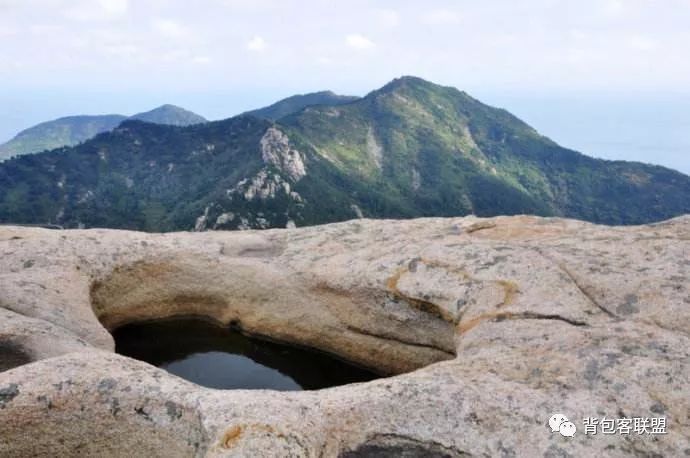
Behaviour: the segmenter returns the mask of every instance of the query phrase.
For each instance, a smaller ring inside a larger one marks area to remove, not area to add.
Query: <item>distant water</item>
[[[312,390],[371,380],[379,377],[373,373],[322,353],[248,337],[234,330],[228,329],[203,320],[186,318],[145,322],[123,326],[113,332],[117,353],[150,363],[171,373],[200,385],[220,389],[269,389],[287,391]]]
[[[669,94],[653,95],[645,93],[637,95],[577,95],[554,96],[518,94],[506,95],[488,94],[480,98],[488,104],[504,108],[562,146],[579,151],[587,155],[606,159],[636,161],[666,166],[690,175],[690,94]]]

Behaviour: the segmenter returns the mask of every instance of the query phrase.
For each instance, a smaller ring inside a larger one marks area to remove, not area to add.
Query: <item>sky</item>
[[[690,173],[690,0],[428,0],[424,1],[160,0],[0,0],[0,142],[38,122],[71,114],[136,113],[166,103],[177,104],[212,119],[222,119],[293,94],[328,89],[344,94],[363,95],[400,75],[413,75],[464,90],[488,104],[506,108],[561,144],[594,156],[658,163]]]

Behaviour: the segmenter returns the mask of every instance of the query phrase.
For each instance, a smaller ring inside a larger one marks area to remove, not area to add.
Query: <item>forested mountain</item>
[[[334,106],[348,103],[359,99],[359,97],[338,95],[331,91],[321,91],[313,93],[296,95],[281,100],[269,106],[244,113],[244,114],[251,115],[261,118],[271,120],[278,120],[286,116],[297,112],[309,106],[318,105],[323,105]]]
[[[20,155],[40,152],[66,146],[73,146],[94,137],[100,133],[112,130],[123,121],[127,119],[136,119],[159,124],[180,125],[189,125],[206,122],[203,117],[179,107],[172,105],[164,105],[147,112],[140,113],[130,117],[118,114],[86,116],[69,116],[41,123],[22,131],[9,141],[0,146],[0,160]]]
[[[690,212],[690,177],[663,167],[635,163],[594,159],[558,145],[506,111],[485,105],[463,92],[412,77],[402,77],[360,99],[337,105],[311,105],[273,121],[245,115],[221,121],[182,127],[130,121],[77,146],[21,157],[0,164],[0,222],[140,229],[152,231],[261,228],[322,223],[359,217],[405,217],[477,214],[481,216],[524,213],[572,217],[601,223],[630,224],[655,221]]]
[[[152,110],[133,115],[128,119],[139,120],[159,124],[179,126],[186,126],[208,122],[205,118],[197,114],[183,108],[170,104],[166,104]]]

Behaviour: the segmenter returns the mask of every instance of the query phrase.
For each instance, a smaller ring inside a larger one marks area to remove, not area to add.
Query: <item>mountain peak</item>
[[[151,110],[129,117],[117,114],[103,115],[80,115],[63,117],[38,124],[22,131],[9,141],[0,145],[0,161],[15,156],[40,152],[66,146],[73,146],[92,138],[98,134],[113,130],[122,122],[129,119],[142,121],[150,123],[183,126],[208,122],[206,119],[192,112],[171,104],[165,104]]]
[[[422,78],[410,75],[404,75],[399,77],[392,80],[379,89],[381,92],[397,90],[398,89],[411,86],[416,87],[433,87],[438,88],[443,87],[431,82],[426,80]]]
[[[403,75],[393,79],[392,82],[405,83],[423,84],[432,85],[436,85],[435,83],[413,75]]]
[[[164,124],[182,126],[208,122],[205,118],[190,111],[171,104],[165,104],[149,111],[136,114],[128,119],[132,119],[159,124]]]
[[[33,223],[57,222],[67,227],[100,226],[161,231],[208,227],[234,229],[280,227],[330,222],[362,216],[388,218],[396,217],[519,214],[574,217],[607,224],[641,224],[690,212],[690,177],[670,170],[633,163],[602,161],[561,147],[541,135],[507,111],[489,106],[452,87],[438,85],[417,77],[403,75],[361,99],[297,95],[265,109],[263,115],[241,116],[188,128],[156,126],[140,115],[110,135],[101,135],[60,151],[0,163],[0,222]],[[186,110],[163,106],[151,112],[177,114]],[[283,175],[285,170],[298,170],[299,174]]]
[[[296,113],[309,106],[318,105],[326,105],[335,106],[359,100],[359,97],[353,96],[339,95],[329,89],[323,91],[294,95],[286,98],[266,107],[242,113],[269,120],[274,121],[295,113]]]
[[[431,97],[438,97],[446,99],[455,99],[460,96],[467,101],[475,101],[466,93],[451,86],[443,86],[416,76],[404,75],[392,80],[380,88],[371,92],[370,95],[375,96],[390,94],[396,94],[410,96],[419,100]]]

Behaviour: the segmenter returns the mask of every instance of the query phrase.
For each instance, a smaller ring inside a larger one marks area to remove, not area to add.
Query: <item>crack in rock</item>
[[[485,313],[466,321],[464,321],[458,324],[457,329],[459,334],[464,334],[480,324],[487,321],[501,322],[507,320],[527,319],[536,320],[555,320],[564,322],[570,325],[579,327],[584,326],[590,326],[587,322],[564,317],[556,314],[543,314],[531,312],[519,312],[515,313],[507,312],[498,312],[494,313]]]
[[[405,340],[401,338],[392,336],[388,336],[377,334],[367,330],[350,325],[345,326],[350,331],[363,335],[379,339],[391,341],[410,346],[432,349],[443,353],[450,358],[456,357],[455,353],[434,345]]]

